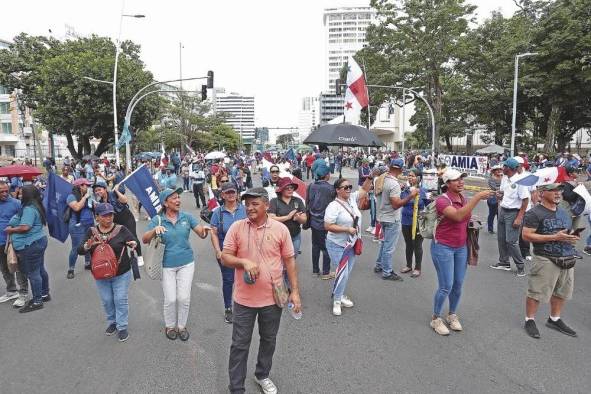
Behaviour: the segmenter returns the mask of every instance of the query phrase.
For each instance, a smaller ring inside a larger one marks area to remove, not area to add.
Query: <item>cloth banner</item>
[[[48,230],[49,228],[49,235],[63,243],[66,241],[69,235],[69,223],[63,222],[64,214],[68,206],[66,201],[68,196],[72,191],[73,185],[53,172],[49,172],[48,177],[44,201],[44,207],[46,211]]]
[[[159,189],[149,171],[143,164],[124,179],[121,183],[125,185],[136,197],[151,218],[155,216],[161,209],[161,203],[159,199]]]
[[[466,172],[470,175],[485,175],[488,170],[488,157],[484,156],[472,156],[450,155],[440,155],[439,158],[442,162],[446,164],[448,168],[453,168],[462,172]]]

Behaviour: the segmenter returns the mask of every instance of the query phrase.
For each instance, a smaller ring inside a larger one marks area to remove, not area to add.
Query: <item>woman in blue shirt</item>
[[[68,279],[74,279],[74,270],[78,255],[77,251],[79,246],[91,227],[94,225],[94,216],[88,200],[90,196],[88,192],[88,187],[92,184],[85,177],[74,180],[72,193],[68,196],[66,201],[70,209],[69,230],[72,246],[69,256],[69,268],[67,274]],[[85,255],[85,269],[90,270],[90,252]]]
[[[402,232],[406,246],[406,266],[401,271],[401,273],[407,273],[412,271],[411,277],[416,278],[420,276],[423,251],[422,246],[423,239],[418,230],[418,224],[416,229],[415,240],[412,239],[412,227],[415,199],[411,199],[402,209],[402,217],[401,222]],[[419,186],[419,178],[421,174],[420,170],[414,167],[409,170],[407,178],[408,183],[406,188],[401,192],[400,198],[403,199],[409,195],[411,187],[419,187],[420,193],[418,203],[418,208],[419,212],[423,210],[428,203],[425,188]],[[414,271],[412,266],[413,254],[415,258],[415,266]]]
[[[222,285],[224,305],[224,319],[226,323],[232,324],[232,296],[234,281],[234,268],[227,267],[221,264],[220,258],[222,253],[225,236],[231,225],[236,221],[246,218],[246,211],[244,206],[238,200],[238,193],[236,185],[231,182],[222,183],[221,190],[221,196],[223,200],[223,204],[214,210],[211,219],[211,240],[221,272],[222,278]]]
[[[44,265],[44,255],[48,240],[43,228],[46,224],[46,216],[39,190],[32,185],[27,185],[22,188],[22,195],[21,208],[18,214],[11,219],[5,231],[11,238],[19,263],[19,269],[27,275],[30,282],[33,298],[18,312],[25,313],[43,308],[43,303],[50,300],[48,278]]]
[[[148,230],[143,236],[142,241],[147,245],[157,234],[161,237],[165,246],[162,264],[162,282],[164,297],[164,307],[165,333],[168,338],[174,341],[177,337],[186,342],[190,337],[186,327],[190,305],[191,287],[195,268],[193,251],[189,242],[189,235],[192,230],[201,238],[206,238],[209,228],[199,225],[197,219],[191,215],[180,210],[181,201],[180,196],[183,192],[182,188],[175,189],[164,189],[159,195],[162,206],[162,210],[158,215],[154,216],[148,225]]]

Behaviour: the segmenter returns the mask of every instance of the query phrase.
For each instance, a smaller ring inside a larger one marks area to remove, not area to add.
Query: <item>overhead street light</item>
[[[519,59],[521,58],[538,55],[537,51],[532,53],[528,52],[529,53],[525,53],[516,55],[515,60],[514,83],[513,101],[512,118],[511,146],[511,156],[513,157],[515,153],[514,151],[515,146],[516,124],[517,100],[518,83],[519,63]]]

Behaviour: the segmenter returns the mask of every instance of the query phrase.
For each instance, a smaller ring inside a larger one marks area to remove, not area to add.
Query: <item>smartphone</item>
[[[580,236],[580,235],[585,229],[585,227],[581,227],[574,230],[572,230],[568,233],[571,235]]]

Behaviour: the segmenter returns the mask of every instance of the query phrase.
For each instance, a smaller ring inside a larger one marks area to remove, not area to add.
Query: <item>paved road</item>
[[[540,340],[529,339],[523,330],[525,278],[517,278],[512,273],[495,271],[488,268],[498,255],[494,236],[481,234],[482,260],[478,266],[470,267],[459,312],[466,330],[462,333],[439,338],[428,326],[436,280],[427,242],[425,248],[423,275],[418,279],[407,278],[403,283],[383,282],[372,270],[378,244],[369,241],[354,270],[348,292],[357,305],[352,309],[345,309],[341,317],[331,316],[330,283],[311,277],[310,234],[304,233],[303,252],[298,260],[305,318],[297,322],[286,314],[282,322],[271,376],[282,393],[429,393],[442,392],[465,393],[588,393],[591,385],[588,369],[591,346],[590,288],[591,274],[590,258],[577,263],[574,299],[567,304],[563,318],[579,332],[579,338],[571,338],[550,330],[539,324],[542,336]],[[64,246],[52,238],[45,261],[49,271],[53,300],[41,311],[21,316],[7,304],[0,305],[0,352],[2,363],[0,370],[0,393],[222,393],[227,391],[227,363],[232,326],[223,323],[220,273],[211,252],[210,241],[192,237],[192,245],[199,255],[193,289],[189,326],[192,336],[188,343],[168,341],[163,334],[161,308],[162,293],[158,282],[143,279],[132,284],[130,292],[130,340],[122,344],[104,334],[103,314],[93,279],[78,264],[74,281],[65,279],[69,241]],[[259,392],[252,379],[258,342],[255,338],[251,348],[247,393]],[[403,264],[403,243],[400,239],[394,261],[398,270]],[[183,206],[195,214],[190,194],[183,196]],[[548,306],[542,306],[538,321],[543,322],[548,313]],[[482,202],[476,213],[485,216],[486,205]],[[139,229],[144,230],[146,222],[139,222]]]

